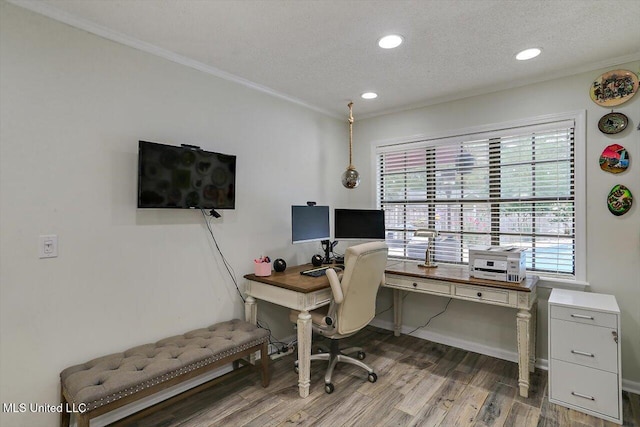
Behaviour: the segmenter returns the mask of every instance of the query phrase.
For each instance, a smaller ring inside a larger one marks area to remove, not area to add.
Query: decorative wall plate
[[[625,148],[618,144],[613,144],[606,147],[599,158],[599,163],[602,170],[608,172],[616,174],[624,171],[628,168],[630,160],[629,154]]]
[[[620,216],[626,213],[630,210],[632,205],[633,197],[629,189],[623,185],[619,184],[612,188],[607,198],[607,203],[609,211],[614,215]]]
[[[602,74],[592,84],[590,90],[590,96],[593,101],[600,106],[607,107],[619,105],[631,99],[638,90],[639,83],[638,76],[630,70],[613,70]]]
[[[626,128],[628,124],[628,120],[627,116],[621,113],[616,113],[612,112],[605,115],[600,119],[598,123],[598,127],[600,131],[606,134],[616,134],[622,131]]]

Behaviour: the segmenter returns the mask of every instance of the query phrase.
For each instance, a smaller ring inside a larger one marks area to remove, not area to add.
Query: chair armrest
[[[330,268],[326,270],[326,275],[329,281],[332,291],[334,301],[338,304],[342,304],[344,297],[342,290],[340,281],[337,274],[335,270]]]

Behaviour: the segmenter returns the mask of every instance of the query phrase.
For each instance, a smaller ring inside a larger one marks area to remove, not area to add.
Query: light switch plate
[[[39,238],[39,258],[52,258],[58,256],[58,235],[40,235]]]

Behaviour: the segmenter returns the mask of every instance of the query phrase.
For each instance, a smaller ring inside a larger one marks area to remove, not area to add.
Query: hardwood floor
[[[297,376],[293,370],[294,354],[273,362],[271,384],[267,389],[261,387],[258,373],[250,371],[142,418],[131,417],[113,424],[112,427],[175,427],[244,426],[248,427],[283,426],[512,426],[520,427],[537,426],[605,427],[618,425],[550,403],[546,397],[547,371],[536,370],[533,375],[529,399],[519,397],[517,384],[518,364],[407,336],[394,337],[390,331],[369,327],[344,342],[342,346],[361,345],[367,354],[365,361],[377,371],[378,382],[369,384],[364,371],[349,365],[339,364],[334,373],[335,391],[329,395],[324,392],[323,381],[326,362],[312,362],[310,397],[303,399],[298,397]],[[624,406],[624,426],[640,426],[640,396],[623,392]]]

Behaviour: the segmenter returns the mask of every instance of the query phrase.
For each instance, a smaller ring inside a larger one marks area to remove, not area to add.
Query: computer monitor
[[[334,224],[335,229],[333,237],[337,240],[385,240],[385,233],[384,210],[348,209],[335,209]]]
[[[329,206],[310,206],[292,206],[291,213],[292,235],[292,243],[298,243],[327,240],[330,240],[329,210]]]

